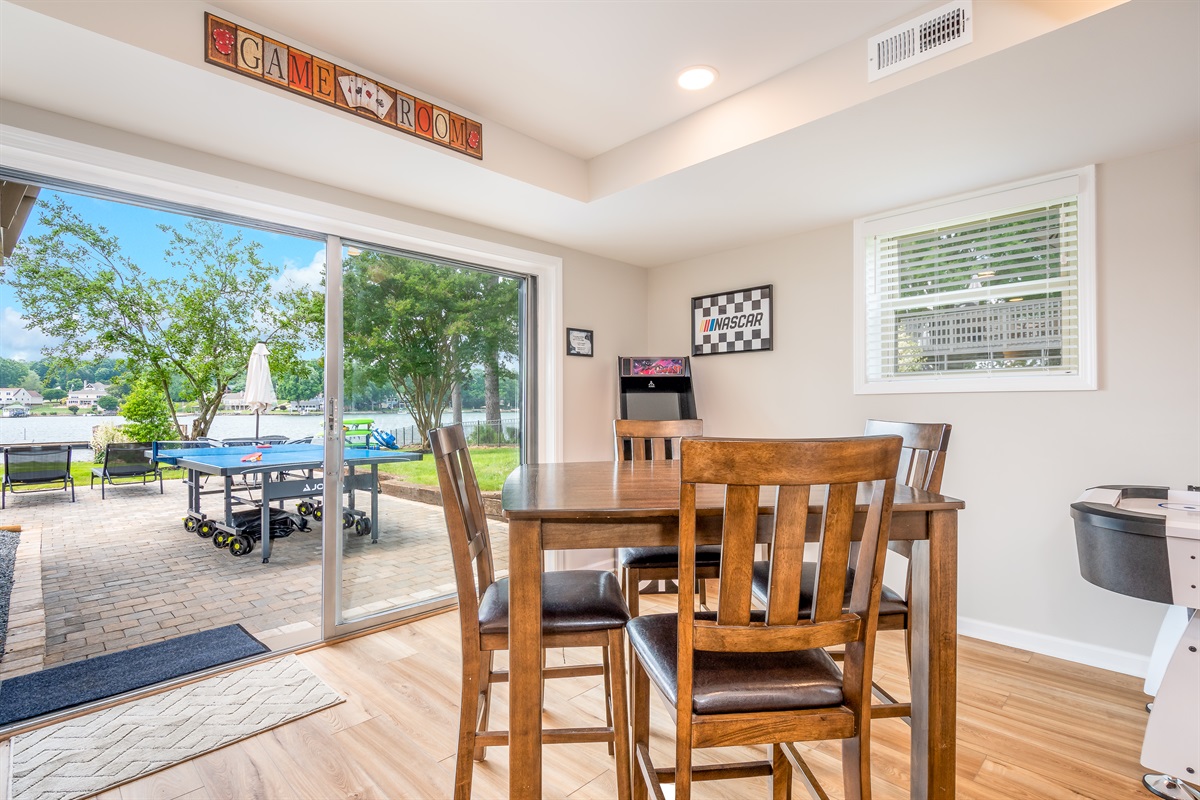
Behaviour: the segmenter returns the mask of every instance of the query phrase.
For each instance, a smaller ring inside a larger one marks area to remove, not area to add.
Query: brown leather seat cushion
[[[800,613],[802,617],[811,614],[817,564],[805,560],[801,578]],[[908,608],[904,598],[885,584],[882,588],[879,612],[881,616],[897,614],[907,614]],[[752,578],[752,590],[756,600],[765,605],[767,599],[768,589],[769,562],[754,562]],[[850,603],[853,569],[848,569],[843,607],[847,608]]]
[[[841,671],[824,649],[773,653],[733,653],[695,652],[692,710],[704,714],[779,711],[838,706],[843,702]],[[638,616],[627,625],[629,639],[651,679],[673,704],[677,703],[678,668],[677,651],[678,622],[676,614]]]
[[[647,568],[661,568],[678,567],[679,559],[678,547],[668,546],[625,548],[619,550],[619,562],[622,567]],[[721,545],[701,545],[696,548],[696,566],[720,566]]]
[[[542,580],[543,633],[572,633],[623,628],[630,618],[629,611],[615,575],[606,571],[571,570],[545,573]],[[479,612],[480,631],[484,634],[507,634],[509,610],[509,579],[503,578],[490,585],[480,599]]]

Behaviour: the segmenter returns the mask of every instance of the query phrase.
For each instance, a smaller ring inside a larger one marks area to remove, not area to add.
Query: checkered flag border
[[[700,355],[767,350],[772,350],[770,311],[771,313],[772,286],[766,286],[701,297],[693,298],[693,340],[692,355]],[[752,314],[760,315],[760,322],[749,324],[744,327],[704,331],[704,322],[712,318],[745,317]]]

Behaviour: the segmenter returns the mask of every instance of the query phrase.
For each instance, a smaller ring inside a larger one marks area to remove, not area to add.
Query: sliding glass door
[[[454,575],[434,465],[427,451],[427,431],[446,424],[463,423],[484,492],[496,492],[505,476],[520,462],[524,420],[522,410],[522,324],[529,316],[522,311],[526,279],[385,248],[334,241],[328,247],[327,297],[342,297],[335,314],[327,307],[327,367],[326,452],[328,477],[321,512],[326,533],[326,631],[337,635],[454,603]],[[506,561],[506,531],[502,520],[492,522],[501,563]]]

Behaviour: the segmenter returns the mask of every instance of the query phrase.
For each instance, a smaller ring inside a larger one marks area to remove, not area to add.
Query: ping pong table
[[[261,507],[262,561],[268,564],[271,551],[270,502],[299,498],[320,497],[325,481],[314,473],[323,466],[324,446],[309,444],[290,445],[182,448],[155,449],[151,456],[154,460],[187,470],[188,511],[184,521],[185,529],[204,535],[242,536],[244,530],[235,523],[234,504],[249,504]],[[370,531],[372,542],[378,542],[378,527],[370,522],[378,518],[378,469],[380,464],[420,460],[420,453],[346,447],[343,457],[349,473],[343,477],[343,487],[348,496],[343,523],[345,527],[356,527],[360,534]],[[223,519],[211,519],[201,511],[200,498],[205,493],[222,493],[224,500]],[[370,491],[370,518],[354,507],[356,490]],[[223,486],[216,490],[202,490],[203,476],[220,477]],[[261,453],[261,460],[243,461],[244,456]],[[358,468],[368,467],[369,473],[357,472]]]

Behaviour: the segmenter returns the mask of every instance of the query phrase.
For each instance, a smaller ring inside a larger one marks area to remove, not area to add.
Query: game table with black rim
[[[185,528],[203,533],[239,536],[242,532],[234,521],[235,504],[251,504],[261,507],[262,541],[262,562],[268,564],[271,552],[270,505],[273,501],[321,496],[324,486],[323,478],[314,474],[324,464],[324,447],[320,445],[301,444],[291,445],[194,448],[156,450],[153,456],[158,461],[187,470],[188,506]],[[343,477],[343,490],[348,494],[346,512],[354,518],[350,526],[359,525],[361,534],[369,531],[372,542],[378,542],[378,527],[368,522],[363,526],[363,518],[373,521],[378,519],[379,464],[421,460],[420,453],[345,447],[343,461],[349,472]],[[200,510],[201,479],[203,475],[221,478],[225,512],[220,520],[209,519]],[[355,508],[355,493],[360,490],[370,491],[370,517]],[[246,487],[247,495],[240,494],[235,478],[254,475],[258,481]],[[260,491],[257,501],[247,493],[251,488]],[[188,527],[187,520],[195,520],[200,527]],[[370,467],[370,473],[357,472],[361,467]],[[206,525],[212,526],[212,530],[204,531]]]

